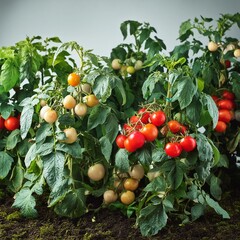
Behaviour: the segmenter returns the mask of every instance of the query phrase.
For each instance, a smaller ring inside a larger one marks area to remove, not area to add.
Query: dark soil
[[[208,240],[226,239],[235,240],[240,239],[240,194],[238,191],[230,194],[226,194],[220,204],[224,209],[228,211],[231,217],[229,220],[224,220],[214,212],[210,210],[206,215],[196,221],[183,226],[178,222],[170,219],[166,228],[157,235],[150,238],[142,237],[139,230],[135,225],[135,218],[128,219],[126,216],[122,215],[120,211],[111,211],[106,209],[102,209],[95,213],[89,213],[78,219],[69,219],[56,216],[52,210],[47,208],[44,204],[38,207],[39,215],[38,219],[26,219],[21,217],[18,210],[11,207],[13,201],[12,197],[4,197],[0,202],[0,240],[11,239],[68,239],[72,240],[79,239],[88,240],[109,239],[129,239],[138,240],[151,239],[155,240],[159,239],[164,240],[193,240],[197,239]]]

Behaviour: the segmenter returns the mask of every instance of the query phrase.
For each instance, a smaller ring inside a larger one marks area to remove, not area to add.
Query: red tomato
[[[186,134],[187,132],[187,127],[181,124],[180,123],[181,127],[180,125],[180,131],[182,134]]]
[[[140,130],[142,128],[142,124],[139,117],[135,115],[130,118],[130,123],[132,127],[136,130]]]
[[[180,144],[181,145],[183,150],[187,152],[193,151],[196,147],[197,143],[195,139],[193,137],[189,136],[185,136],[185,137],[181,139]]]
[[[226,123],[222,121],[218,121],[216,126],[214,130],[217,132],[222,133],[226,131],[227,125]]]
[[[145,125],[140,131],[144,136],[147,141],[153,141],[157,138],[158,134],[158,130],[156,126],[153,124],[149,123]]]
[[[145,142],[145,138],[143,134],[141,132],[135,131],[133,132],[132,132],[124,142],[124,147],[130,152],[132,152],[143,146]]]
[[[126,138],[125,142],[124,140],[124,148],[129,152],[133,152],[137,150],[134,145],[134,144],[131,143],[131,141],[129,141],[129,138]]]
[[[166,116],[164,112],[160,110],[155,112],[154,111],[151,115],[150,113],[150,119],[151,123],[158,127],[164,124],[166,120]]]
[[[10,116],[9,118],[5,120],[4,124],[6,129],[10,131],[12,131],[19,128],[20,127],[20,123],[18,118],[16,117]]]
[[[142,123],[147,124],[149,122],[150,114],[151,113],[147,112],[146,108],[143,108],[138,111],[138,116],[139,114]]]
[[[219,99],[219,97],[215,95],[213,95],[211,96],[215,103],[217,103]]]
[[[131,124],[135,124],[139,121],[139,117],[138,117],[135,115],[134,115],[130,117],[130,122]]]
[[[180,143],[176,142],[171,142],[167,143],[164,149],[167,155],[171,157],[177,157],[181,154],[182,150],[182,145],[181,147]]]
[[[220,109],[219,112],[219,116],[218,120],[221,121],[226,122],[224,123],[228,123],[230,122],[232,118],[232,114],[230,110],[224,109]]]
[[[233,92],[226,90],[224,90],[222,94],[222,97],[225,99],[234,100],[235,98],[235,94]]]
[[[168,125],[169,129],[172,133],[176,133],[180,131],[181,127],[181,125],[178,121],[174,120],[172,120],[168,122]]]
[[[218,108],[221,109],[225,109],[230,110],[234,109],[234,105],[235,105],[233,101],[228,99],[221,99],[223,100],[219,100],[217,103]]]
[[[4,129],[5,128],[4,121],[5,123],[5,119],[0,116],[0,129]]]
[[[125,135],[121,134],[119,134],[116,139],[116,143],[119,148],[124,148],[124,141],[125,141],[127,137]]]
[[[225,66],[226,68],[230,68],[231,66],[231,62],[229,60],[225,60]]]
[[[123,128],[125,132],[125,133],[129,133],[132,129],[132,128],[129,124],[125,123],[123,126]]]

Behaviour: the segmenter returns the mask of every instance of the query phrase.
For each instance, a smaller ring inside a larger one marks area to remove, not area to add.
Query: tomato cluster
[[[180,137],[181,135],[180,141],[178,137],[173,137],[173,139],[177,139],[172,142],[168,142],[165,146],[164,148],[165,152],[168,156],[173,158],[177,157],[181,155],[182,151],[189,152],[193,151],[196,148],[197,144],[196,139],[189,135],[185,135],[187,132],[187,127],[183,125],[176,120],[170,120],[167,124],[168,130],[173,134],[181,134]]]
[[[221,96],[219,97],[215,95],[212,96],[212,97],[216,104],[218,108],[218,121],[216,126],[214,130],[217,132],[222,133],[224,133],[225,132],[227,128],[227,124],[233,119],[234,114],[235,104],[234,99],[235,101],[235,94],[228,90],[224,90],[221,94]]]
[[[129,122],[124,124],[123,127],[123,133],[118,135],[116,139],[116,143],[119,148],[124,148],[129,152],[134,152],[138,149],[143,147],[146,141],[151,142],[155,140],[158,136],[159,132],[158,127],[162,126],[165,122],[166,121],[166,117],[165,113],[161,110],[153,111],[151,111],[146,108],[141,108],[137,113],[137,114],[130,117]]]
[[[18,116],[10,116],[6,119],[4,119],[1,115],[0,118],[0,129],[5,129],[9,131],[13,131],[20,128],[20,115]]]

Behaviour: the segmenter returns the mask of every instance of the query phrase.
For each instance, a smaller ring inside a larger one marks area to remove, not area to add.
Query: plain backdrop
[[[147,22],[156,28],[158,37],[162,39],[167,46],[167,50],[171,50],[176,45],[180,24],[188,19],[199,18],[200,16],[218,19],[220,14],[231,13],[237,13],[240,9],[240,0],[169,0],[165,1],[159,0],[123,0],[119,1],[109,0],[0,0],[0,47],[13,45],[17,42],[24,39],[28,36],[40,36],[44,38],[58,36],[64,42],[73,41],[77,42],[86,49],[92,49],[95,54],[105,56],[109,56],[112,48],[123,42],[123,38],[120,31],[120,24],[126,20],[135,20],[141,22]],[[239,29],[236,28],[234,33],[235,37],[240,37]]]

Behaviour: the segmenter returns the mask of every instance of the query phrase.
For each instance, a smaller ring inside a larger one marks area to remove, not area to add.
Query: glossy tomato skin
[[[217,104],[218,108],[221,109],[233,110],[234,108],[234,102],[232,100],[226,99],[222,99],[218,101]]]
[[[160,110],[155,112],[154,111],[151,115],[150,113],[150,122],[156,126],[158,127],[164,124],[166,120],[166,116],[164,112]]]
[[[143,127],[140,131],[144,136],[146,140],[146,141],[150,141],[150,142],[155,140],[157,138],[158,134],[158,130],[156,126],[153,124],[149,123],[144,126]]]
[[[121,134],[119,134],[116,139],[116,143],[119,148],[125,148],[124,145],[124,141],[125,141],[127,137],[125,135]]]
[[[231,66],[231,62],[229,60],[225,60],[224,64],[225,62],[225,67],[228,68],[232,67]]]
[[[124,146],[127,151],[132,152],[136,151],[137,149],[142,147],[144,145],[145,141],[145,137],[144,136],[141,132],[135,131],[131,133],[124,142]]]
[[[183,150],[187,152],[193,151],[196,148],[197,144],[196,140],[193,137],[189,136],[185,136],[185,137],[181,139],[180,144],[181,145]]]
[[[140,117],[142,123],[147,124],[149,122],[150,114],[147,110],[146,108],[141,108],[140,110],[139,108],[138,114]]]
[[[171,142],[167,143],[164,149],[166,154],[169,156],[174,158],[179,156],[182,152],[182,145],[181,147],[180,143],[176,142]]]
[[[169,129],[172,133],[176,133],[180,131],[181,127],[181,125],[178,121],[174,120],[172,120],[168,122],[168,125]]]
[[[230,122],[232,118],[232,114],[230,110],[224,109],[220,109],[219,112],[219,116],[218,120],[221,121],[226,122],[224,123],[228,123]]]
[[[233,92],[226,90],[224,90],[222,94],[222,97],[225,99],[234,100],[235,98],[235,94]]]
[[[19,128],[20,126],[20,122],[18,118],[16,117],[10,116],[9,118],[5,120],[4,125],[7,130],[12,131]]]
[[[4,129],[5,128],[4,121],[5,123],[5,119],[1,116],[0,117],[0,129]]]
[[[224,133],[226,131],[227,125],[226,123],[222,121],[218,121],[216,126],[214,130],[217,132],[222,133]]]

